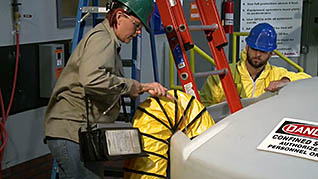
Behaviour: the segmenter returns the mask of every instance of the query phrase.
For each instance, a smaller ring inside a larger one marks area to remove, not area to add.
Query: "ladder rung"
[[[82,7],[82,12],[85,13],[107,13],[106,7],[100,7],[88,6],[84,6],[86,7]]]
[[[221,70],[212,71],[204,72],[195,73],[194,76],[194,77],[198,78],[199,77],[205,77],[213,75],[224,75],[228,74],[228,70],[225,68]]]
[[[211,25],[193,25],[189,26],[189,30],[196,31],[200,31],[209,30],[213,31],[217,30],[218,26],[217,24],[213,24]]]

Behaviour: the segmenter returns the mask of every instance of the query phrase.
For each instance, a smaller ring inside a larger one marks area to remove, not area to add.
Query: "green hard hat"
[[[123,4],[131,10],[143,24],[148,32],[150,31],[149,22],[149,20],[151,16],[154,9],[154,4],[153,0],[114,0]]]

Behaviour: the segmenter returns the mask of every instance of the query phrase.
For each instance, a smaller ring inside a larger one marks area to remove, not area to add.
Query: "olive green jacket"
[[[86,122],[86,110],[84,98],[85,94],[89,97],[90,122],[107,123],[113,122],[118,116],[120,108],[119,100],[121,95],[129,93],[133,85],[133,79],[124,78],[122,63],[119,55],[120,43],[113,30],[109,25],[108,20],[105,20],[94,28],[87,32],[72,54],[66,66],[60,76],[56,84],[54,89],[46,111],[44,127],[45,131],[45,136],[68,139],[73,141],[78,142],[78,131],[81,126],[85,126]]]

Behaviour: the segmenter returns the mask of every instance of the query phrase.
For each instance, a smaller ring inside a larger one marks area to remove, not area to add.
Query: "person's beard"
[[[260,68],[264,66],[265,66],[268,61],[270,57],[266,58],[268,59],[263,60],[259,57],[252,58],[248,55],[250,54],[247,54],[247,60],[250,65],[255,68]],[[254,59],[256,58],[259,60],[255,61],[252,59]]]

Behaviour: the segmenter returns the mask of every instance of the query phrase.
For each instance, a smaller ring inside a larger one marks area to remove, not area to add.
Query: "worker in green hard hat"
[[[111,123],[115,121],[119,115],[120,111],[120,98],[123,94],[132,97],[136,97],[141,93],[146,92],[153,96],[167,96],[167,89],[160,84],[155,82],[151,83],[141,83],[135,80],[124,77],[121,59],[119,54],[121,43],[129,43],[136,36],[141,33],[143,26],[149,31],[148,21],[152,14],[154,4],[152,0],[115,0],[107,5],[108,12],[104,21],[100,23],[86,33],[75,49],[68,61],[55,86],[46,111],[45,116],[44,126],[46,141],[54,159],[56,159],[59,169],[59,178],[90,179],[103,178],[104,172],[104,162],[100,161],[94,161],[87,163],[81,162],[80,157],[79,137],[78,133],[79,129],[87,124],[87,115],[94,124],[99,123]],[[86,115],[87,110],[89,114]]]
[[[273,26],[267,23],[259,23],[251,29],[249,35],[246,39],[246,45],[245,49],[241,54],[241,60],[236,64],[230,64],[230,67],[239,96],[242,98],[258,97],[266,91],[270,91],[273,92],[279,90],[284,85],[291,81],[308,78],[312,77],[304,72],[297,73],[288,71],[284,68],[272,65],[268,62],[274,51],[277,47],[277,34]],[[219,76],[209,76],[202,88],[201,87],[200,95],[202,103],[207,106],[219,103],[225,100],[225,95],[220,80]]]
[[[110,27],[112,27],[115,33],[119,40],[125,43],[129,43],[132,39],[132,38],[141,33],[142,28],[144,25],[148,33],[150,29],[149,25],[149,21],[151,17],[154,7],[153,1],[149,0],[117,0],[107,4],[109,12],[107,14],[107,19],[109,22]],[[127,18],[131,22],[127,24]],[[132,24],[135,28],[130,28]]]

